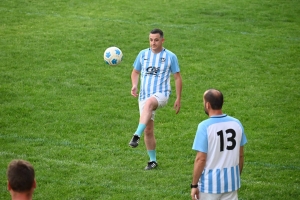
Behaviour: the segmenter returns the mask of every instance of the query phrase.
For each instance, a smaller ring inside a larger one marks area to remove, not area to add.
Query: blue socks
[[[137,131],[136,129],[135,135],[138,135],[140,138],[143,132],[146,127],[146,125],[145,124],[141,124],[141,122],[138,126]]]
[[[148,150],[148,154],[150,158],[150,161],[155,161],[156,163],[156,150]]]

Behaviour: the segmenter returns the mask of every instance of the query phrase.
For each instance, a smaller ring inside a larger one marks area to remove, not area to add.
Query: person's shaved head
[[[221,110],[223,105],[223,94],[218,90],[214,89],[210,89],[206,91],[205,92],[203,98],[204,98],[204,102],[209,102],[211,106],[212,109],[215,110]]]

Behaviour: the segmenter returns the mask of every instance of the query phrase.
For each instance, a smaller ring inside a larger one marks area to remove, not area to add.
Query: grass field
[[[154,199],[182,200],[190,199],[190,187],[195,153],[191,148],[198,123],[207,118],[202,109],[202,93],[209,88],[221,89],[225,97],[224,112],[239,119],[243,123],[248,140],[245,150],[245,162],[242,178],[242,187],[239,192],[239,200],[300,199],[300,119],[300,2],[296,0],[275,0],[271,1],[251,0],[214,0],[208,1],[156,0],[148,1],[112,0],[108,1],[96,0],[83,1],[75,0],[46,1],[30,0],[0,0],[0,194],[0,200],[10,198],[6,188],[6,169],[9,162],[16,158],[29,160],[35,166],[37,183],[34,199],[52,200],[57,199],[82,200],[97,199]],[[148,32],[154,28],[161,28],[165,33],[165,47],[176,54],[180,64],[183,81],[182,106],[180,114],[176,115],[172,107],[175,99],[175,91],[172,95],[168,106],[157,112],[155,131],[157,142],[158,170],[144,171],[148,158],[143,142],[137,149],[128,148],[128,143],[137,125],[139,116],[136,99],[130,95],[131,84],[130,77],[133,61],[140,50],[148,47]],[[123,51],[124,59],[120,66],[110,67],[103,62],[103,51],[110,46],[117,46]]]

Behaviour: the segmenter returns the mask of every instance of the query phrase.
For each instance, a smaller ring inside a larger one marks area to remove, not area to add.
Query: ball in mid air
[[[123,58],[123,54],[121,50],[117,47],[110,47],[106,49],[104,53],[104,60],[107,64],[111,66],[115,66],[121,63],[121,62]]]

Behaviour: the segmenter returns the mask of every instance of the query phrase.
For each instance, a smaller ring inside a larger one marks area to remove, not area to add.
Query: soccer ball
[[[104,60],[108,65],[113,66],[120,64],[122,60],[123,56],[123,54],[121,50],[117,47],[110,47],[106,49],[104,53]]]

